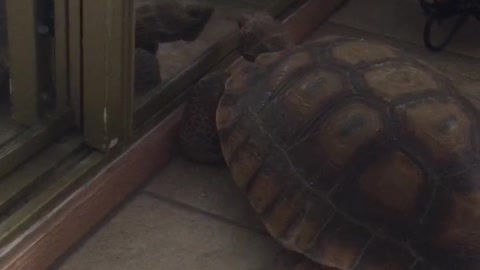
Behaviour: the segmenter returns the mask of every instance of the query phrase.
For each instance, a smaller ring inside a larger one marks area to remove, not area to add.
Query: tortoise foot
[[[184,115],[179,128],[179,145],[184,155],[191,160],[196,162],[210,164],[219,164],[224,162],[223,155],[220,144],[216,124],[216,111],[219,100],[224,90],[224,86],[226,75],[222,70],[218,72],[213,72],[207,75],[194,85],[187,103]]]
[[[134,92],[136,96],[144,94],[150,90],[158,86],[161,82],[160,69],[158,61],[155,55],[146,50],[137,48],[135,51],[134,81]]]

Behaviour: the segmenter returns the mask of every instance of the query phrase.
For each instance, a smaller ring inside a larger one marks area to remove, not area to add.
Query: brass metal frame
[[[32,156],[36,154],[56,139],[60,137],[65,131],[69,129],[69,124],[70,114],[67,113],[54,118],[46,123],[39,123],[27,129],[6,144],[0,148],[0,179],[11,172],[16,168],[27,160]]]
[[[72,126],[69,119],[73,118],[70,112],[67,99],[68,95],[68,88],[66,84],[68,78],[66,53],[67,43],[65,39],[67,35],[64,22],[66,17],[62,12],[66,5],[66,0],[55,0],[55,14],[58,19],[55,40],[56,55],[52,57],[53,46],[51,37],[47,35],[41,35],[40,30],[46,31],[46,25],[40,25],[40,18],[39,5],[45,4],[45,0],[32,1],[28,0],[7,0],[6,4],[8,28],[10,73],[12,84],[11,99],[14,119],[21,125],[26,126],[16,136],[0,148],[0,177],[5,176],[33,155],[38,153]],[[42,109],[42,101],[56,99],[56,104],[49,104],[56,109],[48,111]],[[52,79],[58,81],[57,85],[49,84]],[[55,58],[55,66],[51,60]]]
[[[68,84],[70,92],[70,104],[73,111],[75,122],[75,126],[81,130],[83,126],[82,91],[82,66],[83,68],[82,59],[82,23],[81,16],[82,18],[81,0],[68,0],[67,13],[68,36],[67,40],[68,44],[68,67],[69,69]]]
[[[32,194],[42,191],[41,185],[46,185],[52,173],[58,173],[59,169],[72,154],[79,151],[82,145],[82,138],[78,135],[69,140],[55,144],[51,147],[47,148],[45,152],[22,165],[22,170],[18,170],[3,179],[0,183],[0,211],[3,212],[13,207],[17,202],[17,198],[22,196],[26,204],[20,207],[10,215],[7,216],[0,224],[0,246],[4,246],[12,238],[15,233],[31,224],[31,220],[38,215],[39,208],[47,203],[40,198],[47,196],[36,196]],[[51,194],[53,190],[51,187],[44,194]]]
[[[113,147],[128,140],[132,133],[133,82],[134,24],[134,10],[133,0],[83,0],[82,7],[84,14],[88,14],[88,19],[82,20],[83,30],[83,129],[86,142],[91,146],[102,151],[107,151]]]
[[[46,78],[40,74],[41,70],[47,70],[40,68],[41,64],[45,65],[47,63],[39,63],[39,44],[37,18],[37,9],[38,1],[24,0],[7,0],[7,17],[9,48],[10,73],[12,84],[11,95],[11,99],[13,107],[13,116],[20,124],[31,125],[37,122],[39,118],[40,95],[43,90],[42,78]]]
[[[68,47],[69,43],[68,18],[69,12],[68,8],[69,0],[54,0],[54,12],[55,20],[54,24],[55,30],[54,58],[55,70],[54,74],[55,86],[55,111],[59,113],[67,111],[69,107],[69,86],[68,82],[69,78],[69,54]]]
[[[46,0],[8,0],[8,13],[12,75],[14,90],[13,100],[15,115],[19,123],[26,126],[18,135],[0,147],[0,213],[2,217],[0,224],[0,244],[2,248],[16,236],[27,228],[64,196],[76,186],[85,175],[119,152],[114,150],[112,155],[104,155],[85,145],[84,140],[90,141],[115,135],[121,142],[130,136],[130,103],[133,57],[133,2],[112,0],[103,1],[73,0],[54,0],[54,28],[44,29],[53,25],[40,25],[41,17],[39,13]],[[55,101],[52,105],[53,110],[45,111],[41,109],[42,96],[46,93],[52,94]],[[104,111],[112,115],[103,129],[96,130],[95,121],[104,116]],[[103,28],[91,20],[82,20],[84,8],[92,16],[103,19]],[[64,135],[75,125],[81,129],[84,119],[87,130],[84,137],[78,129],[69,135]],[[40,35],[39,30],[54,30],[54,36]],[[98,67],[103,68],[104,73],[96,74]],[[97,114],[100,105],[106,109]],[[20,25],[21,17],[28,18]],[[48,79],[52,79],[56,84],[49,84]],[[93,148],[101,148],[93,143]],[[103,130],[109,130],[106,136]],[[89,39],[85,43],[83,37]]]

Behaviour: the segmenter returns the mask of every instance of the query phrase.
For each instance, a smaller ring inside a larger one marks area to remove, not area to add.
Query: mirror
[[[257,10],[266,10],[273,1],[262,1],[240,0],[234,1],[222,0],[136,0],[135,4],[136,14],[136,32],[135,89],[136,97],[142,96],[154,89],[158,89],[159,84],[164,83],[173,78],[180,72],[194,63],[203,52],[224,36],[236,29],[235,21],[227,18],[246,12]],[[152,39],[156,35],[156,42]]]

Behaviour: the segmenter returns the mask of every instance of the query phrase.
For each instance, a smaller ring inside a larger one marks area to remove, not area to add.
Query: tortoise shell
[[[445,76],[428,65],[384,44],[340,37],[329,37],[276,53],[263,54],[253,63],[243,61],[233,68],[217,110],[217,127],[225,160],[237,185],[245,191],[251,204],[273,236],[289,248],[304,254],[317,263],[341,269],[372,269],[405,270],[450,269],[472,270],[480,267],[480,220],[479,113],[471,102],[462,96]]]

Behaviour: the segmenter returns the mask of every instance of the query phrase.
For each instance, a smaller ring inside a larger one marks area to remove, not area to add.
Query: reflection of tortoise
[[[135,57],[135,68],[134,81],[136,93],[141,94],[149,90],[158,85],[161,81],[159,64],[155,56],[157,52],[159,43],[171,42],[179,40],[192,41],[196,39],[203,30],[205,26],[208,22],[213,12],[213,7],[196,1],[171,1],[149,0],[135,0],[136,19],[135,30],[135,44],[136,48]]]
[[[136,17],[135,34],[136,48],[142,48],[152,53],[156,53],[158,49],[158,43],[170,42],[179,40],[192,41],[196,39],[202,31],[206,24],[209,20],[213,12],[212,6],[195,1],[182,1],[148,0],[136,0],[135,5]]]
[[[199,83],[188,106],[180,131],[180,141],[184,151],[191,158],[202,161],[216,161],[221,153],[237,185],[246,193],[251,204],[272,236],[289,249],[302,254],[319,264],[340,269],[373,270],[480,269],[480,221],[479,112],[457,92],[448,79],[429,66],[410,57],[392,47],[377,43],[341,37],[328,37],[308,44],[279,51],[269,45],[268,32],[263,32],[261,42],[265,52],[275,50],[279,52],[259,54],[254,63],[242,60],[231,69],[229,74],[214,73]],[[212,104],[219,99],[218,108]]]

